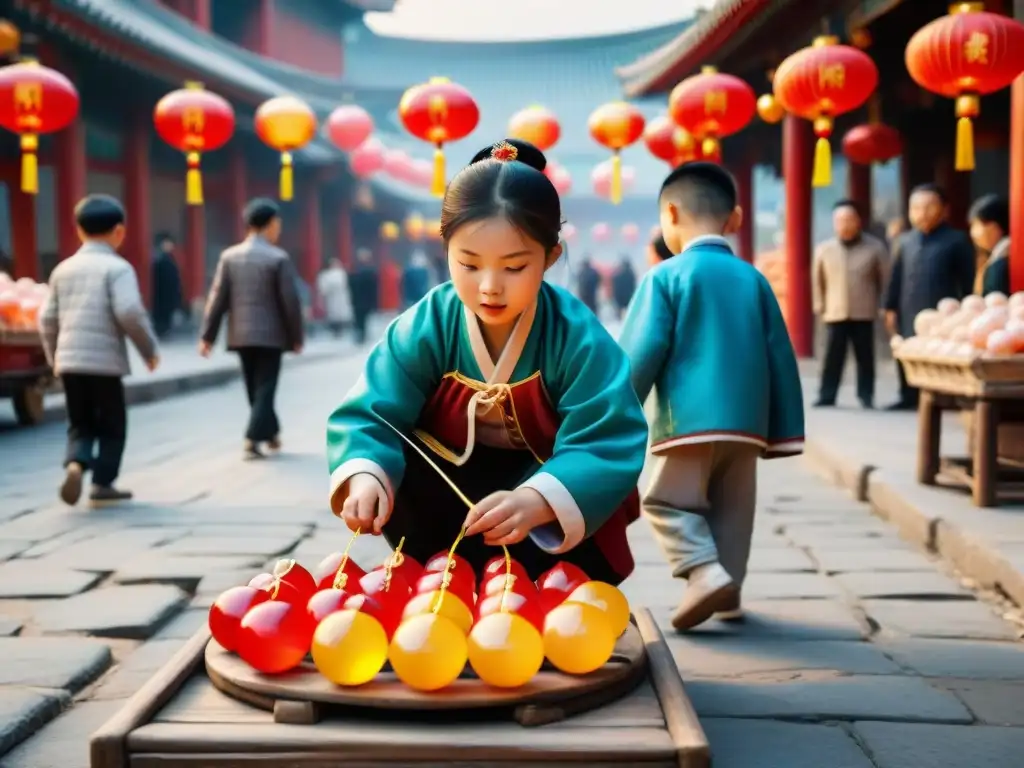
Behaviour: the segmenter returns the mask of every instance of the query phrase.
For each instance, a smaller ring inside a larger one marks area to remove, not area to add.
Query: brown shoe
[[[59,495],[62,501],[70,506],[74,506],[79,501],[82,491],[84,467],[78,462],[69,462],[65,469],[65,478],[60,488]]]
[[[266,442],[266,447],[269,452],[273,453],[277,453],[281,451],[282,445],[281,440],[279,435]]]
[[[724,622],[742,622],[744,619],[744,613],[741,604],[741,597],[738,590],[735,595],[735,599],[724,605],[722,609],[714,613],[713,619]]]
[[[680,604],[670,621],[677,631],[689,630],[705,622],[717,612],[737,601],[739,589],[728,573],[719,563],[715,562],[693,568],[688,577],[688,584]]]

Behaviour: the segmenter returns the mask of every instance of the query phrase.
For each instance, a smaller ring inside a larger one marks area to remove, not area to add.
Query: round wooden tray
[[[560,673],[546,665],[528,685],[515,689],[495,688],[480,681],[468,666],[461,677],[445,690],[429,693],[416,691],[403,684],[387,666],[371,683],[357,687],[337,687],[321,675],[309,659],[293,671],[279,675],[263,675],[211,639],[205,653],[207,674],[214,685],[224,693],[258,707],[273,710],[277,722],[312,723],[318,721],[323,707],[338,707],[385,711],[476,711],[489,709],[509,711],[513,719],[525,725],[539,725],[602,706],[629,693],[643,678],[646,671],[645,643],[636,626],[631,622],[617,644],[612,657],[603,668],[587,675],[576,676]]]

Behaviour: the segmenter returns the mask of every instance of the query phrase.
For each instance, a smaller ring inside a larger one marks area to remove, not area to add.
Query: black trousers
[[[865,404],[873,404],[875,381],[874,337],[874,322],[867,320],[848,320],[838,322],[826,323],[827,334],[826,347],[820,381],[819,400],[824,403],[834,403],[841,380],[846,359],[848,346],[852,346],[857,369],[857,394],[860,401]]]
[[[237,350],[240,358],[247,395],[250,406],[250,416],[245,435],[246,439],[255,442],[265,442],[277,437],[280,431],[280,425],[274,408],[274,404],[280,372],[283,352],[279,349],[262,347],[244,347]]]
[[[99,486],[110,486],[118,477],[126,440],[127,417],[123,384],[120,376],[67,373],[61,376],[64,390],[68,423],[68,436],[65,466],[74,461],[92,473],[92,482]]]
[[[357,310],[353,312],[353,331],[355,343],[360,346],[364,344],[366,340],[367,328],[369,313]]]
[[[908,384],[902,363],[896,361],[900,389],[898,402],[909,407],[916,407],[919,399],[919,390]]]

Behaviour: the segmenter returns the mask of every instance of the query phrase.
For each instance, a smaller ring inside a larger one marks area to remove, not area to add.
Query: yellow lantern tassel
[[[441,145],[438,145],[434,154],[434,161],[433,174],[431,186],[431,193],[437,197],[443,197],[445,193],[446,183],[446,159]]]
[[[293,159],[290,152],[283,152],[281,155],[281,166],[279,188],[279,196],[282,201],[288,201],[292,200],[294,193],[294,180]]]
[[[812,183],[812,187],[825,187],[830,185],[832,181],[831,174],[832,157],[829,139],[825,137],[818,137],[815,149]]]
[[[964,116],[958,118],[957,124],[955,154],[955,170],[960,171],[973,171],[975,167],[974,137],[972,118]]]
[[[613,204],[619,204],[622,199],[622,164],[620,155],[616,152],[611,159],[611,170],[610,199]]]
[[[21,191],[30,194],[38,194],[38,158],[36,153],[38,148],[38,137],[33,134],[26,134],[21,137],[20,143],[22,152],[21,181]]]
[[[186,203],[189,205],[202,205],[204,202],[201,173],[200,168],[200,157],[198,153],[194,152],[189,152],[186,158],[188,168],[186,176]]]

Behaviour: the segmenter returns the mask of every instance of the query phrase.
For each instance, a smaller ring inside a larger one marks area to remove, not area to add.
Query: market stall
[[[38,423],[43,418],[45,393],[53,379],[43,349],[38,330],[38,313],[46,298],[47,286],[25,278],[14,281],[4,273],[0,273],[0,397],[11,398],[18,422],[25,425]]]

